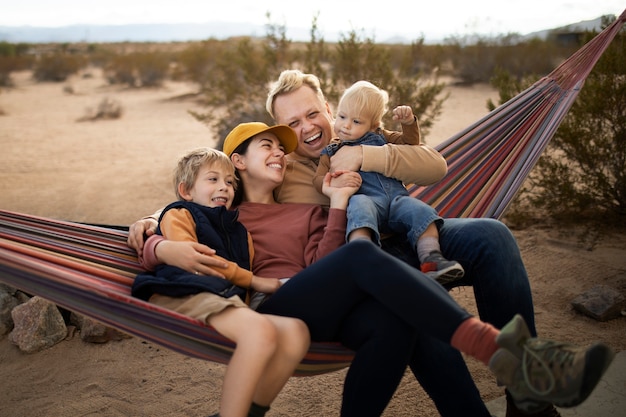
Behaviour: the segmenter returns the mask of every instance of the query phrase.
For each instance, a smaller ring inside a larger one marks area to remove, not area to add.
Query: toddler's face
[[[372,121],[366,114],[357,114],[340,106],[337,112],[337,116],[335,120],[334,129],[335,134],[342,140],[356,140],[364,136],[367,132],[372,131]]]

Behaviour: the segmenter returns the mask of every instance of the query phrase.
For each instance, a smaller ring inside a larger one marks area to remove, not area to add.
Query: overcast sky
[[[266,12],[270,13],[272,22],[287,27],[310,28],[313,17],[319,12],[318,26],[322,34],[338,30],[346,33],[354,29],[376,37],[395,33],[415,39],[420,36],[433,37],[470,34],[496,35],[514,32],[524,34],[596,18],[606,14],[620,15],[626,7],[624,0],[436,0],[431,2],[405,1],[366,1],[321,0],[306,2],[282,0],[228,0],[224,1],[198,0],[115,0],[96,1],[81,0],[0,0],[0,26],[20,26],[24,25],[54,27],[78,24],[180,23],[202,23],[216,20],[267,24]]]

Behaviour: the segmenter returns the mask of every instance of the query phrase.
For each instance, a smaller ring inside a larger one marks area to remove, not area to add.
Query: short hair
[[[325,104],[326,100],[322,91],[320,81],[318,77],[312,74],[308,74],[296,69],[282,71],[277,81],[272,84],[268,93],[266,104],[266,110],[275,121],[274,107],[273,108],[276,97],[283,94],[289,93],[298,89],[303,86],[306,86],[312,89],[316,94],[321,102]]]
[[[208,165],[212,166],[216,165],[227,172],[231,172],[235,179],[235,169],[233,164],[229,157],[224,153],[215,149],[202,147],[192,150],[179,159],[174,174],[174,187],[176,195],[179,200],[183,200],[178,189],[178,185],[183,183],[187,190],[192,188],[198,176],[199,171],[203,166]]]
[[[342,106],[357,113],[365,113],[370,116],[373,124],[383,128],[382,118],[388,110],[389,96],[387,92],[381,89],[370,82],[361,80],[356,82],[351,86],[345,90],[339,102],[338,108]]]

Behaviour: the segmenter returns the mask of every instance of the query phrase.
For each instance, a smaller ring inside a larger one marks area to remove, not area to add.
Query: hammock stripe
[[[234,349],[233,343],[202,322],[146,302],[129,295],[134,276],[142,270],[137,262],[136,253],[126,246],[127,231],[79,224],[0,210],[0,280],[27,293],[38,295],[64,308],[87,316],[137,337],[153,342],[186,355],[226,365]],[[303,376],[325,373],[345,368],[350,364],[354,353],[338,344],[328,343],[313,343],[309,352],[296,371],[296,375]]]
[[[600,57],[620,30],[626,20],[626,10],[614,22],[549,74],[469,127],[435,147],[448,161],[448,175],[441,181],[429,187],[409,186],[409,194],[432,205],[444,217],[484,217],[501,218],[532,169],[573,103],[589,74]]]
[[[141,270],[136,260],[136,254],[126,246],[127,231],[116,228],[80,224],[0,210],[0,280],[27,293],[43,297],[69,310],[86,315],[107,325],[189,356],[224,364],[228,362],[234,347],[232,342],[201,322],[132,297],[129,293],[133,278]],[[488,217],[499,218],[508,206],[571,106],[592,68],[626,21],[626,10],[619,18],[550,74],[469,127],[437,147],[448,161],[448,174],[441,182],[429,187],[410,187],[411,195],[431,204],[445,217]],[[295,374],[301,376],[321,374],[348,367],[354,353],[338,344],[314,342]]]

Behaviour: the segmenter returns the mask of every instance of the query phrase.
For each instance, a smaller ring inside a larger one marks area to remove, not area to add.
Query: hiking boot
[[[511,395],[508,391],[505,391],[506,401],[506,413],[505,417],[562,417],[558,411],[553,405],[549,404],[546,405],[545,408],[539,411],[529,414],[519,409],[515,403]]]
[[[552,404],[558,407],[572,407],[580,404],[587,399],[612,361],[614,354],[608,346],[598,343],[587,348],[583,348],[564,343],[532,338],[522,317],[517,315],[502,330],[496,341],[500,347],[490,360],[489,366],[497,378],[499,383],[506,386],[517,408],[527,413],[535,413],[545,410]]]
[[[457,262],[448,260],[438,251],[432,251],[421,264],[420,268],[422,272],[442,285],[449,284],[460,279],[464,276],[464,268]]]

